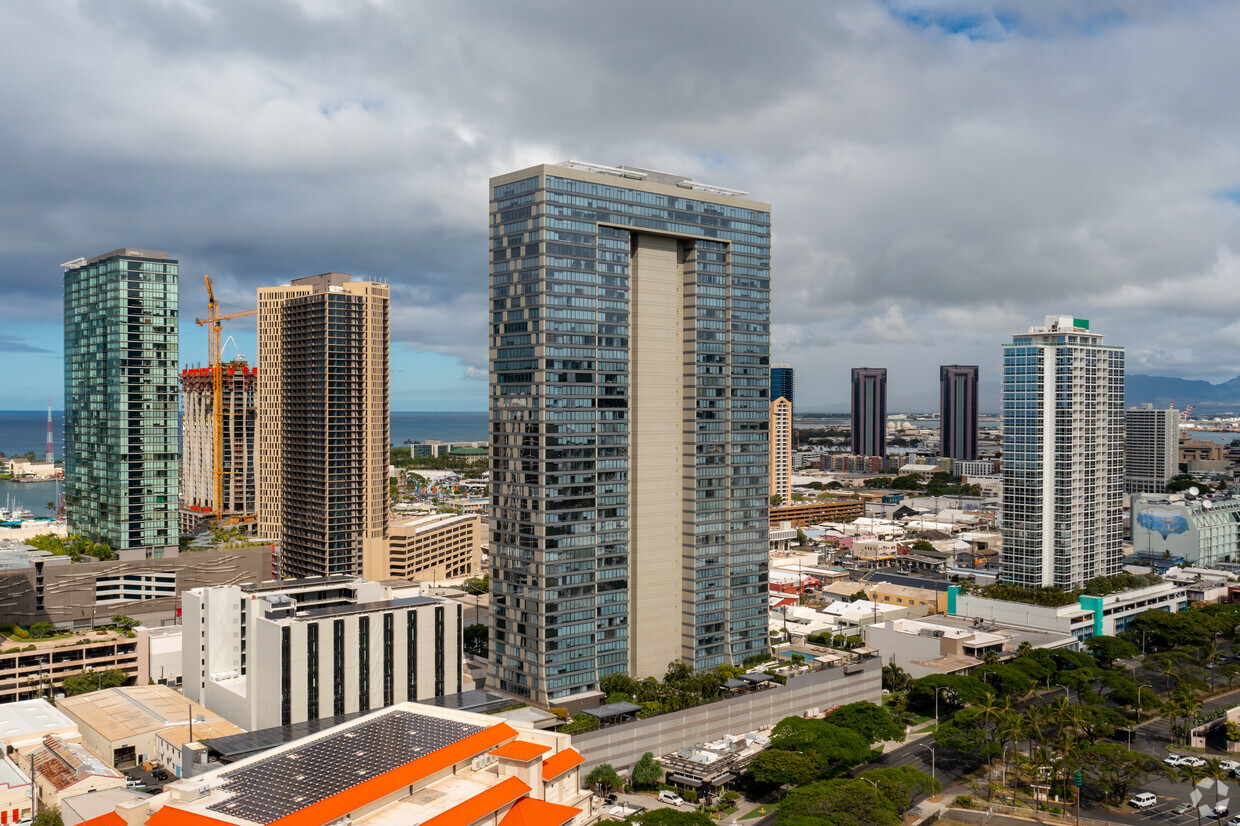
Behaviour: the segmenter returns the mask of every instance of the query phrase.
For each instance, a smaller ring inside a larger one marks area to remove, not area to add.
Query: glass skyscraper
[[[64,264],[65,452],[65,501],[69,531],[118,549],[176,547],[179,450],[178,413],[178,263],[165,252],[120,248],[88,260],[80,259]]]
[[[887,405],[886,368],[862,368],[852,368],[851,397],[851,442],[853,455],[886,457],[886,429]]]
[[[502,690],[545,703],[598,689],[607,674],[661,677],[672,660],[703,670],[767,651],[767,536],[769,525],[769,205],[745,199],[742,193],[648,170],[573,163],[532,167],[491,180],[491,269],[490,401],[493,523],[490,544],[492,585],[491,680]]]
[[[1124,463],[1124,353],[1121,347],[1103,345],[1103,336],[1090,331],[1088,320],[1064,316],[1047,316],[1045,326],[1035,326],[1003,346],[1002,580],[1027,587],[1056,586],[1070,590],[1096,577],[1117,574],[1122,566]]]
[[[978,456],[978,367],[974,365],[945,365],[940,367],[940,456],[957,460],[974,461]]]
[[[795,411],[794,386],[794,368],[787,364],[773,364],[771,368],[771,388],[770,395],[773,402],[781,397],[786,398]]]

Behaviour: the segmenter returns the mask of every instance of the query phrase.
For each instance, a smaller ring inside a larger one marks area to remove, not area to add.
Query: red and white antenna
[[[52,427],[52,416],[51,397],[49,396],[48,408],[47,429],[46,454],[45,459],[49,464],[54,462],[53,432]]]

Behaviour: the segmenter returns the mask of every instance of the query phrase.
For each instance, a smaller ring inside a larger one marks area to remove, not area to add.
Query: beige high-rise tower
[[[258,531],[281,540],[281,574],[289,578],[343,574],[387,578],[389,423],[389,285],[351,279],[349,274],[329,273],[293,280],[290,285],[258,289],[259,380]]]
[[[770,492],[772,496],[780,496],[783,505],[791,502],[792,449],[793,409],[791,401],[781,395],[770,404]]]

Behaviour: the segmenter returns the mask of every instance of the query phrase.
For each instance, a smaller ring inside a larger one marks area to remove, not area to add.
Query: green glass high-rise
[[[155,549],[178,545],[177,516],[179,443],[178,420],[178,262],[165,252],[120,248],[88,260],[80,259],[64,264],[65,452],[65,501],[69,531],[117,549],[138,548]]]

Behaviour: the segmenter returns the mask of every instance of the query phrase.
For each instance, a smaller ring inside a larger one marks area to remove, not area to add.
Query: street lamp
[[[1132,751],[1133,735],[1136,726],[1140,724],[1141,708],[1141,689],[1148,687],[1152,689],[1152,685],[1148,684],[1140,684],[1137,688],[1137,707],[1137,717],[1136,721],[1129,731],[1129,750]]]
[[[935,715],[936,725],[939,720],[938,702],[939,692],[940,690],[944,690],[949,688],[949,686],[939,686],[935,688],[934,697],[935,695]]]
[[[935,752],[934,747],[927,744],[917,744],[929,750],[931,754],[932,764],[932,779],[938,780],[935,766]]]

